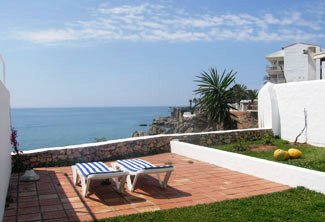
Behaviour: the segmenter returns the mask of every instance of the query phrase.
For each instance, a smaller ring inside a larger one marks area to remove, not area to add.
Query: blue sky
[[[211,67],[238,71],[237,82],[258,89],[262,86],[266,63],[264,56],[289,44],[302,41],[319,45],[325,49],[325,4],[324,0],[314,1],[284,0],[262,1],[204,1],[191,0],[177,1],[136,1],[46,0],[15,1],[2,0],[0,10],[0,52],[5,60],[7,68],[7,86],[11,93],[11,107],[69,107],[186,105],[189,99],[194,97],[193,91],[196,87],[194,80],[200,72]]]

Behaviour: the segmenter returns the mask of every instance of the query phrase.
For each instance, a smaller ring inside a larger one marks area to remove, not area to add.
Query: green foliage
[[[231,88],[233,92],[233,95],[232,102],[238,103],[239,104],[241,100],[247,99],[249,97],[247,97],[248,95],[247,90],[247,86],[242,84],[236,84]]]
[[[219,127],[221,124],[225,129],[234,128],[234,121],[231,117],[234,115],[229,110],[233,108],[230,104],[231,100],[233,97],[233,92],[230,87],[234,83],[236,74],[237,73],[232,71],[228,72],[225,69],[221,75],[218,72],[216,68],[212,68],[207,72],[202,72],[201,75],[197,76],[197,80],[194,81],[198,83],[198,88],[194,92],[200,96],[200,99],[196,105],[200,111],[207,115],[210,126],[215,126]]]
[[[248,147],[247,143],[246,143],[242,140],[237,143],[233,145],[233,151],[236,152],[240,152],[247,151]]]
[[[273,138],[272,141],[273,145],[277,148],[287,150],[290,148],[296,148],[300,150],[303,154],[301,158],[297,159],[289,159],[280,163],[293,165],[306,168],[320,171],[325,172],[325,148],[320,147],[316,147],[305,144],[297,145],[292,144],[287,141]],[[274,150],[266,151],[252,151],[248,150],[241,152],[241,154],[259,158],[268,160],[275,161],[273,155]],[[213,148],[231,152],[235,152],[234,149],[234,144],[223,145],[213,146]],[[261,140],[254,141],[248,141],[244,142],[248,145],[259,144],[265,144],[265,140]]]
[[[273,142],[274,137],[272,135],[268,134],[266,134],[262,135],[262,138],[261,138],[263,142],[263,144],[268,145],[274,145]]]
[[[251,89],[247,90],[247,97],[250,101],[251,105],[258,97],[258,90],[254,89]]]
[[[11,132],[10,139],[13,150],[14,155],[13,156],[13,162],[12,171],[15,172],[22,172],[28,167],[23,164],[23,163],[21,155],[23,153],[19,148],[19,143],[17,137],[18,139],[18,131],[12,127],[11,128]]]
[[[147,221],[168,222],[185,221],[194,222],[198,221],[215,222],[230,222],[234,221],[238,222],[255,221],[281,222],[284,221],[296,221],[300,222],[311,221],[320,222],[325,221],[324,207],[325,205],[325,195],[300,187],[281,192],[264,195],[255,196],[247,198],[238,199],[219,202],[208,204],[204,204],[188,207],[144,213],[99,220],[102,222],[124,222],[128,221],[137,222]]]

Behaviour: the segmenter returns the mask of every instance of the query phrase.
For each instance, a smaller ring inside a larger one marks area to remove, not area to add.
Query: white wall
[[[270,83],[266,83],[259,92],[258,99],[258,110],[259,128],[272,128],[273,130],[274,135],[280,136],[280,122],[276,97],[276,94],[274,90],[274,84]]]
[[[5,204],[8,187],[10,178],[11,170],[11,151],[10,136],[11,132],[10,125],[10,97],[9,92],[2,83],[0,80],[0,176],[1,180],[0,185],[0,219],[2,221]]]
[[[284,59],[284,71],[287,82],[299,81],[303,81],[308,80],[308,55],[304,54],[303,55],[303,50],[306,50],[308,46],[303,44],[295,44],[295,45],[288,47],[284,49],[285,54]]]
[[[307,81],[282,84],[274,84],[268,83],[260,90],[259,97],[259,127],[268,128],[272,128],[275,134],[286,140],[293,142],[305,125],[304,108],[307,112],[307,132],[302,134],[299,138],[298,142],[306,142],[318,146],[325,146],[325,102],[324,98],[325,92],[325,80],[315,80],[313,81]]]
[[[294,45],[284,48],[284,72],[287,82],[302,81],[319,79],[319,60],[312,60],[312,54],[303,54],[304,50],[308,50],[309,47],[316,47],[316,53],[320,52],[320,48],[319,46],[303,44],[294,44]]]
[[[295,187],[298,186],[303,186],[309,189],[320,192],[325,193],[325,188],[324,184],[325,178],[325,173],[285,164],[261,159],[243,155],[205,147],[182,142],[176,141],[171,141],[171,152],[190,158],[206,162],[229,169],[244,173],[279,183]]]

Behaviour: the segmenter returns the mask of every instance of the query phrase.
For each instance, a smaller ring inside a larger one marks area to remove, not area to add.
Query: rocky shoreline
[[[152,135],[165,134],[188,133],[214,131],[218,129],[209,126],[207,118],[202,115],[198,113],[194,110],[189,108],[184,108],[172,108],[171,115],[167,117],[159,117],[154,119],[148,131],[137,131],[133,132],[132,137],[136,137]],[[236,116],[237,124],[237,129],[258,128],[257,112],[241,112],[235,111],[232,113]],[[190,117],[184,117],[184,113],[190,113],[193,115]]]

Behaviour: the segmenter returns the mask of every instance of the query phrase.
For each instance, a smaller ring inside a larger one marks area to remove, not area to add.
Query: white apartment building
[[[280,50],[272,53],[266,56],[269,63],[266,68],[267,76],[269,81],[273,83],[280,83],[311,80],[323,79],[324,77],[322,71],[322,62],[325,61],[325,50],[322,50],[319,45],[315,45],[304,43],[296,43],[291,45],[284,47]]]

